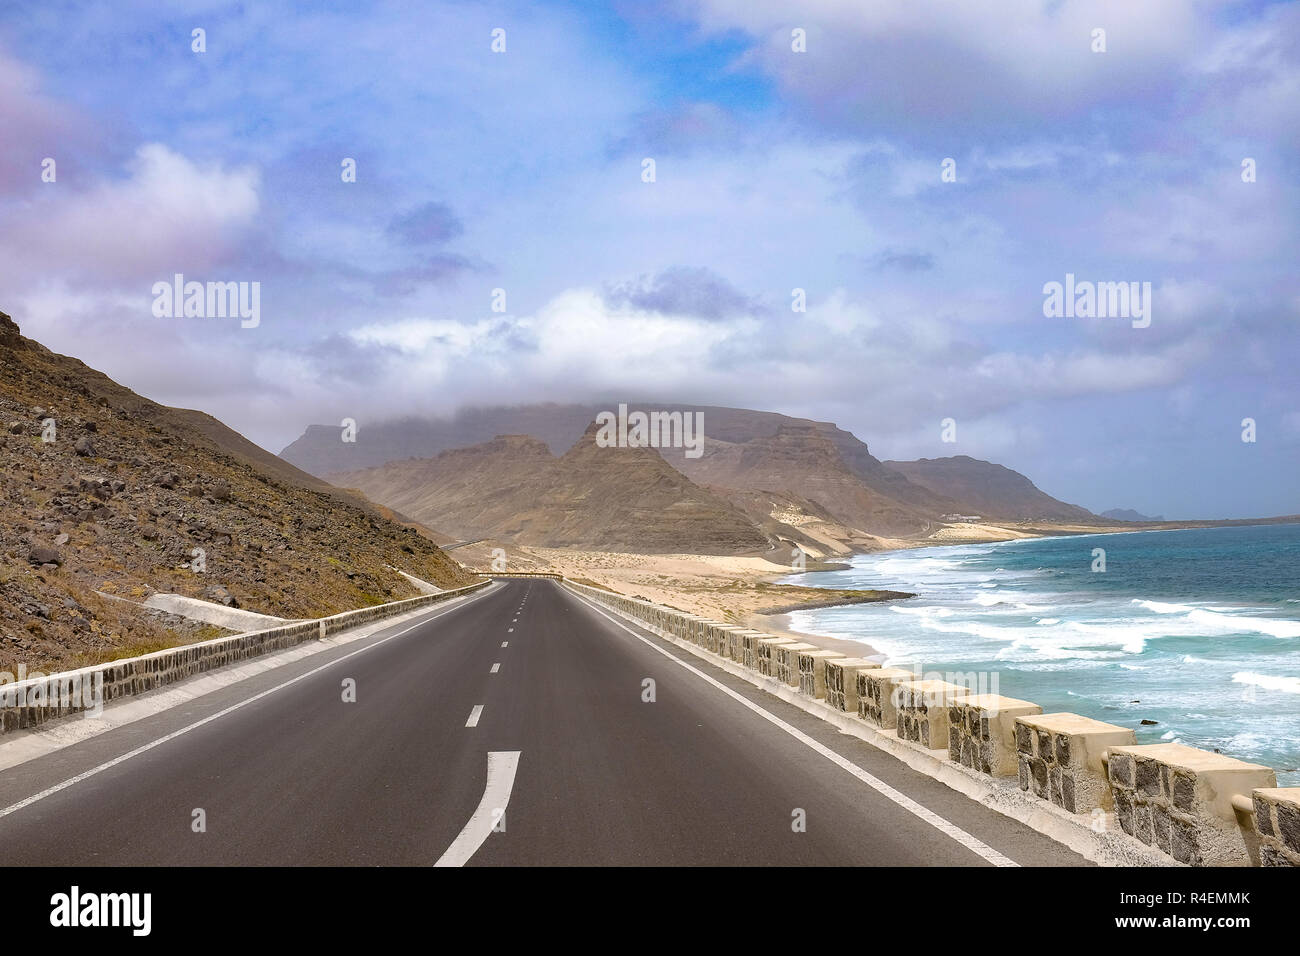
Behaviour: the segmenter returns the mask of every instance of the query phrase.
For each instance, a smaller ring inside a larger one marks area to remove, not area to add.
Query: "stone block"
[[[717,653],[720,637],[724,632],[725,625],[715,621],[708,621],[702,629],[701,640],[698,645],[711,652]]]
[[[911,669],[894,667],[890,668],[879,668],[857,671],[858,708],[860,717],[884,729],[895,729],[897,725],[897,708],[894,696],[894,687],[899,682],[917,679],[917,672]]]
[[[1022,790],[1028,790],[1072,813],[1090,814],[1095,810],[1120,812],[1121,808],[1115,805],[1102,756],[1109,748],[1137,743],[1132,729],[1069,713],[1017,716],[1014,721],[1017,758],[1021,766],[1019,776]],[[1132,757],[1112,752],[1110,772],[1128,781],[1128,790],[1136,788],[1135,764]],[[1130,800],[1123,809],[1125,816],[1132,820],[1132,804]],[[1038,786],[1037,768],[1041,767],[1043,786]]]
[[[716,624],[713,628],[715,640],[710,650],[725,658],[730,658],[733,652],[733,641],[739,644],[739,633],[745,629],[737,625],[725,624]]]
[[[759,670],[760,645],[762,641],[774,639],[773,635],[758,631],[749,631],[742,634],[742,656],[740,663],[746,668],[757,671]]]
[[[799,671],[798,656],[800,652],[820,650],[815,645],[800,642],[776,645],[774,650],[775,670],[774,675],[777,680],[788,685],[797,687],[799,683]]]
[[[780,637],[758,639],[758,670],[763,676],[776,677],[776,649],[782,645],[800,643],[791,638]]]
[[[957,700],[972,696],[966,687],[940,680],[914,680],[897,682],[894,688],[897,712],[896,732],[900,738],[920,744],[928,749],[947,750],[949,746],[949,708]]]
[[[1300,866],[1300,787],[1292,788],[1263,788],[1254,790],[1252,794],[1256,830],[1260,841],[1260,863],[1265,866]]]
[[[1242,828],[1233,806],[1232,797],[1275,788],[1276,778],[1273,769],[1176,743],[1145,745],[1111,747],[1109,779],[1117,806],[1122,802],[1133,810],[1116,816],[1123,831],[1173,857],[1178,862],[1196,866],[1247,866],[1261,858],[1259,836],[1254,827]]]
[[[862,670],[873,670],[880,669],[880,664],[860,658],[841,658],[834,660],[828,659],[826,663],[826,700],[835,709],[850,713],[858,713],[857,673]]]
[[[949,706],[948,746],[950,759],[976,771],[990,775],[1012,776],[1018,773],[1016,718],[1041,714],[1041,707],[1030,702],[991,694],[969,696],[955,700]]]
[[[747,651],[752,645],[752,639],[757,636],[766,637],[771,635],[748,628],[738,628],[731,633],[728,647],[729,651],[728,658],[747,667],[753,665],[745,665]]]
[[[826,699],[826,665],[829,660],[843,660],[846,656],[841,653],[825,649],[816,649],[809,651],[800,651],[797,656],[798,678],[798,685],[801,693],[812,698]]]

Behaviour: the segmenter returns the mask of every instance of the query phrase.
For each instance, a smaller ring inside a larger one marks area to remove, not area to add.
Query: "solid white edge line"
[[[438,867],[463,867],[486,840],[491,833],[498,817],[494,816],[498,811],[503,814],[509,802],[520,756],[520,751],[508,752],[488,752],[487,780],[483,797],[471,817],[455,840],[433,866]]]
[[[453,606],[440,608],[438,613],[425,617],[396,633],[317,667],[298,676],[266,690],[119,756],[0,810],[0,819],[151,750],[279,691],[315,675],[337,664],[387,643],[422,625],[439,618],[465,604],[465,600],[457,599]],[[466,597],[471,600],[486,593],[487,588],[477,594]]]
[[[656,644],[610,615],[582,595],[569,590],[569,593],[609,621],[770,722],[854,776],[899,806],[953,839],[993,865],[1001,867],[1016,867],[1020,865],[980,840],[859,767],[847,759],[682,659]]]
[[[477,727],[484,705],[474,705],[465,726],[469,728]]]

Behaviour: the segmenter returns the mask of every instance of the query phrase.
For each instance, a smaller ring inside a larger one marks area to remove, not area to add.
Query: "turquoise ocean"
[[[791,576],[787,581],[836,588],[884,588],[915,592],[916,598],[882,604],[844,606],[792,613],[791,626],[796,630],[862,641],[879,651],[891,665],[923,667],[926,673],[986,674],[984,690],[1039,703],[1045,712],[1068,711],[1135,728],[1140,743],[1175,741],[1275,767],[1281,785],[1300,786],[1300,524],[1060,537],[938,547],[855,556],[850,570]],[[1105,549],[1106,571],[1092,571],[1095,548]]]

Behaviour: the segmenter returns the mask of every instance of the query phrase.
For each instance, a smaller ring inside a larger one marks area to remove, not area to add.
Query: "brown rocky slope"
[[[1023,520],[1072,521],[1096,522],[1100,519],[1085,508],[1055,499],[1038,488],[1025,476],[1004,466],[966,456],[953,456],[944,458],[883,462],[885,466],[904,476],[914,485],[920,485],[961,505],[952,509],[965,513],[973,512],[984,518]]]
[[[812,423],[782,424],[774,434],[755,437],[739,444],[708,438],[703,456],[697,459],[684,459],[676,466],[694,480],[705,485],[754,491],[770,491],[801,495],[818,504],[843,525],[876,534],[912,534],[922,531],[941,504],[950,505],[945,499],[932,500],[928,511],[883,493],[866,481],[846,460],[843,451],[821,424]]]
[[[826,548],[856,550],[870,536],[913,537],[928,535],[948,513],[980,513],[1015,520],[1058,518],[1073,521],[1098,521],[1085,510],[1050,498],[1014,471],[974,459],[882,463],[862,440],[833,424],[749,409],[652,403],[630,403],[632,408],[701,414],[706,437],[704,457],[687,460],[675,449],[664,449],[664,459],[696,484],[742,507],[766,530],[777,512],[804,513],[795,520],[830,519],[818,536]],[[440,453],[488,442],[492,435],[527,435],[539,440],[554,454],[564,454],[598,413],[618,407],[614,402],[601,405],[548,404],[464,410],[449,418],[412,418],[363,424],[356,443],[340,443],[338,427],[313,426],[281,452],[284,458],[317,475],[357,472],[408,458],[432,459]],[[774,497],[772,513],[756,513],[756,493]],[[793,541],[799,538],[788,527],[779,533]],[[961,468],[942,465],[956,460]]]
[[[314,617],[417,594],[390,565],[446,588],[468,583],[472,578],[415,528],[402,526],[372,506],[293,467],[202,413],[169,408],[145,399],[75,359],[59,355],[22,336],[10,317],[0,312],[0,497],[0,670],[15,672],[17,664],[50,671],[219,635],[220,631],[142,609],[137,603],[155,592],[179,593],[286,618]],[[43,441],[43,422],[54,419],[53,441]],[[204,568],[190,566],[201,548]]]
[[[330,476],[337,484],[358,488],[367,495],[440,530],[467,538],[489,537],[548,547],[648,553],[742,554],[769,550],[769,540],[739,508],[679,473],[653,448],[598,447],[593,424],[574,446],[557,459],[541,440],[521,435],[500,436],[483,444],[444,452],[433,458],[392,462],[383,466]]]

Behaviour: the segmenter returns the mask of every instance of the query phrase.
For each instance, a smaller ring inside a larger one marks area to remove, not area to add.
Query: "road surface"
[[[988,810],[864,743],[582,600],[550,580],[509,580],[461,602],[272,670],[0,773],[0,861],[5,865],[973,865],[1082,865],[1085,860],[1039,833]],[[355,702],[346,701],[346,681],[355,681]]]

